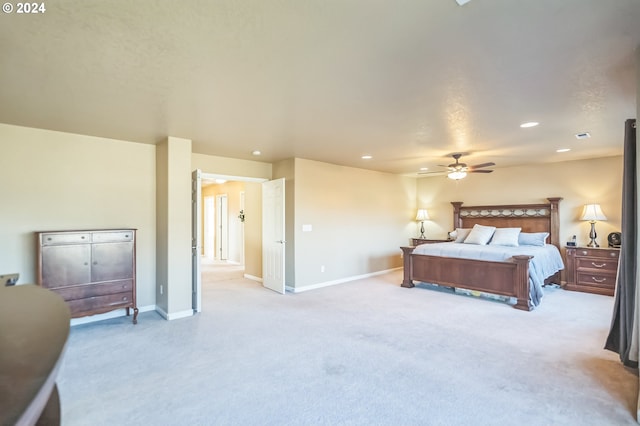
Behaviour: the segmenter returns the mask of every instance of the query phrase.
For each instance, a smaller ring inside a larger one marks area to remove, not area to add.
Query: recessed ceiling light
[[[583,132],[575,135],[576,138],[579,139],[586,139],[591,137],[590,133],[588,132]]]
[[[261,155],[261,151],[257,150],[253,150],[255,151],[252,151],[252,155],[257,156]]]
[[[227,182],[227,180],[225,179],[215,179],[215,183],[219,184],[223,184]]]
[[[420,169],[421,171],[425,171],[428,170],[428,167],[421,167]]]
[[[363,155],[361,158],[365,160],[371,159],[374,158],[370,155]]]
[[[557,149],[556,152],[558,153],[562,153],[570,151],[572,149],[566,148],[560,148],[562,149]]]
[[[533,121],[531,122],[526,122],[521,124],[520,127],[523,128],[529,128],[534,127],[539,125],[539,123],[537,122],[533,122]]]

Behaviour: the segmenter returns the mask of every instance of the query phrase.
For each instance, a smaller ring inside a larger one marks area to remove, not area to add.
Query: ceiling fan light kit
[[[459,180],[465,178],[467,175],[467,173],[490,173],[494,170],[488,170],[483,168],[494,166],[496,163],[490,162],[483,163],[472,166],[467,166],[467,164],[459,162],[459,160],[463,155],[460,153],[456,153],[451,155],[455,159],[455,163],[449,164],[448,166],[440,165],[440,167],[446,167],[449,171],[447,175],[448,178],[454,180]]]
[[[455,180],[459,180],[464,178],[468,174],[464,171],[454,171],[449,173],[448,173],[447,177],[450,179]]]

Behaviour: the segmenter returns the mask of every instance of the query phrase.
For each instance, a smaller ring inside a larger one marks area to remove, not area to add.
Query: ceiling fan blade
[[[471,166],[472,169],[484,168],[485,167],[495,166],[495,163],[491,162],[486,162],[488,163],[484,163]]]
[[[489,173],[493,172],[493,170],[468,170],[469,173]]]

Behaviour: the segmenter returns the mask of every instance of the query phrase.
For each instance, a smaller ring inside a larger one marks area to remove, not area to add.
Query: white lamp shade
[[[422,221],[429,220],[429,217],[426,209],[420,209],[417,211],[416,220],[417,221]]]
[[[607,219],[602,210],[599,204],[585,204],[582,215],[580,220],[590,221],[607,220]]]
[[[455,172],[451,172],[446,176],[449,178],[455,180],[459,180],[464,178],[468,174],[464,171],[453,171]]]

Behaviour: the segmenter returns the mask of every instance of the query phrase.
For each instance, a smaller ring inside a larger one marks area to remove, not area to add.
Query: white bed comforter
[[[412,253],[425,255],[493,261],[507,261],[515,255],[529,255],[533,256],[529,264],[529,278],[531,301],[534,306],[539,305],[543,292],[542,287],[546,278],[565,268],[558,248],[548,243],[544,246],[525,246],[513,247],[494,245],[481,245],[447,242],[445,243],[424,244],[416,247]]]

